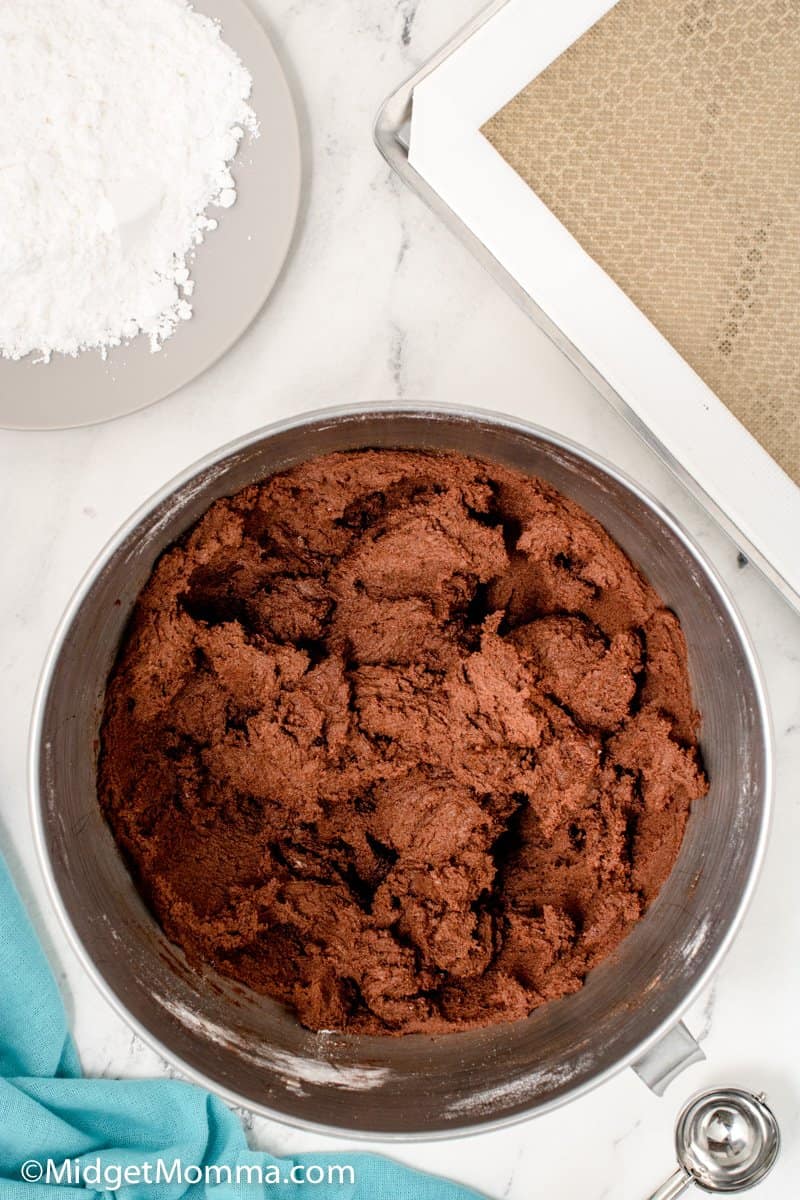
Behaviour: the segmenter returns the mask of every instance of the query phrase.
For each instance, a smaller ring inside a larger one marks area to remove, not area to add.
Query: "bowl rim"
[[[75,588],[50,641],[35,694],[28,741],[28,775],[29,809],[37,857],[49,897],[71,948],[96,988],[113,1010],[143,1042],[185,1078],[236,1106],[291,1128],[362,1142],[407,1143],[445,1141],[504,1129],[549,1112],[594,1090],[628,1067],[638,1063],[672,1031],[715,974],[738,933],[760,878],[771,824],[774,799],[774,736],[765,683],[755,648],[737,606],[722,578],[695,539],[656,497],[613,463],[569,438],[512,414],[471,406],[439,402],[388,401],[377,403],[362,402],[305,410],[248,432],[209,452],[173,476],[135,509],[94,557]],[[663,521],[702,571],[716,595],[745,658],[754,688],[757,721],[764,747],[764,784],[759,831],[746,883],[724,935],[690,989],[644,1040],[602,1071],[531,1108],[434,1131],[370,1131],[298,1118],[245,1097],[191,1066],[132,1015],[121,996],[115,992],[80,939],[59,891],[47,846],[41,773],[43,723],[49,692],[66,638],[89,591],[113,554],[150,513],[202,473],[255,444],[298,427],[372,418],[378,416],[442,419],[480,425],[535,438],[583,460],[624,487]]]

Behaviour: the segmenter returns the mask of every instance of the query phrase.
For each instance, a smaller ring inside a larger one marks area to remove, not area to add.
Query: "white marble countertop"
[[[743,929],[711,988],[686,1018],[708,1055],[656,1100],[630,1071],[557,1112],[503,1131],[449,1142],[386,1147],[394,1157],[469,1184],[497,1200],[640,1200],[671,1170],[673,1115],[693,1089],[716,1082],[766,1090],[782,1121],[785,1146],[780,1164],[756,1194],[764,1200],[789,1200],[800,1181],[800,1058],[796,1017],[800,983],[800,790],[800,619],[750,566],[740,566],[733,547],[655,458],[417,200],[393,179],[372,145],[371,123],[381,101],[480,6],[479,0],[257,0],[287,67],[300,108],[307,174],[303,217],[289,266],[264,313],[224,361],[174,397],[142,413],[104,426],[45,434],[0,433],[0,482],[4,583],[0,598],[0,842],[39,925],[47,927],[86,1072],[112,1075],[165,1073],[167,1066],[137,1040],[95,991],[65,943],[46,899],[33,851],[26,792],[25,755],[31,702],[48,641],[71,592],[93,557],[129,513],[168,478],[217,445],[280,416],[332,403],[403,398],[461,402],[516,413],[573,437],[614,461],[662,499],[700,541],[730,585],[752,633],[768,681],[777,750],[777,805],[766,867]],[[345,1145],[258,1118],[250,1124],[252,1144],[279,1153]]]

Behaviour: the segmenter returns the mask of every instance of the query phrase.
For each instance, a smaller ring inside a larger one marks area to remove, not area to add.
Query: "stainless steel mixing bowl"
[[[49,655],[36,706],[32,735],[31,779],[37,838],[53,897],[84,964],[108,999],[147,1040],[184,1071],[236,1103],[295,1124],[365,1136],[408,1138],[449,1136],[544,1111],[586,1091],[626,1065],[635,1065],[651,1084],[660,1084],[693,1048],[676,1024],[727,950],[749,898],[763,851],[770,799],[770,746],[764,697],[751,647],[730,599],[700,551],[670,516],[635,484],[582,449],[515,419],[476,411],[426,406],[332,409],[281,422],[222,449],[172,482],[135,514],[100,556],[74,597]],[[710,795],[694,807],[677,865],[652,909],[578,994],[543,1007],[526,1020],[467,1033],[387,1039],[309,1033],[281,1006],[218,978],[196,975],[161,933],[133,885],[97,804],[95,781],[98,728],[106,679],[135,599],[160,553],[202,514],[213,500],[315,455],[336,450],[380,446],[459,450],[545,478],[599,519],[680,617],[687,640],[695,699],[703,715],[702,746],[711,781]]]

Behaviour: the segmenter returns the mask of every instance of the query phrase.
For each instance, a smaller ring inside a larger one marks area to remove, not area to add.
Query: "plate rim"
[[[5,411],[3,367],[42,372],[61,365],[67,369],[72,362],[79,362],[92,355],[101,360],[101,351],[94,349],[82,351],[73,359],[65,355],[55,355],[49,364],[35,362],[35,351],[19,360],[0,360],[0,430],[24,434],[64,431],[104,424],[141,412],[174,395],[201,377],[224,358],[245,335],[265,308],[283,275],[298,231],[305,173],[298,110],[293,89],[269,31],[247,0],[190,0],[190,7],[219,26],[223,40],[233,49],[244,66],[252,72],[248,55],[241,50],[242,37],[235,46],[226,38],[226,24],[231,21],[225,10],[235,9],[237,17],[261,43],[261,54],[269,61],[272,87],[281,94],[285,110],[282,119],[287,152],[281,167],[281,185],[287,196],[285,207],[289,215],[276,243],[271,269],[264,275],[258,303],[230,336],[216,344],[210,354],[200,354],[197,365],[182,372],[179,379],[153,389],[153,394],[118,407],[109,404],[107,411],[60,418],[55,410],[34,420],[22,419]],[[136,345],[145,335],[141,333],[128,342],[111,350],[110,355]],[[234,170],[247,166],[246,152],[235,157],[231,164]],[[105,384],[113,396],[113,379],[109,378]],[[264,116],[258,110],[255,115],[263,128]],[[247,185],[238,179],[237,192]],[[219,222],[224,230],[224,213]],[[254,85],[258,85],[258,76],[254,74]],[[250,137],[251,146],[259,139]],[[164,348],[171,348],[168,338]]]

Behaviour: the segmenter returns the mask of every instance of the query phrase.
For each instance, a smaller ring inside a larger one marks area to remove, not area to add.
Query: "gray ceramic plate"
[[[157,401],[189,382],[225,353],[258,314],[277,279],[289,249],[297,217],[300,196],[301,160],[297,119],[288,85],[270,40],[243,0],[197,0],[195,8],[221,22],[225,40],[236,50],[254,78],[252,103],[259,119],[260,137],[244,140],[233,169],[238,183],[238,201],[230,210],[214,210],[220,225],[198,249],[192,272],[197,285],[193,297],[194,319],[181,323],[159,353],[151,353],[147,338],[140,337],[110,353],[105,361],[93,350],[73,358],[55,354],[49,364],[36,363],[34,354],[15,362],[0,359],[0,427],[23,429],[53,429],[89,424],[127,414]]]

